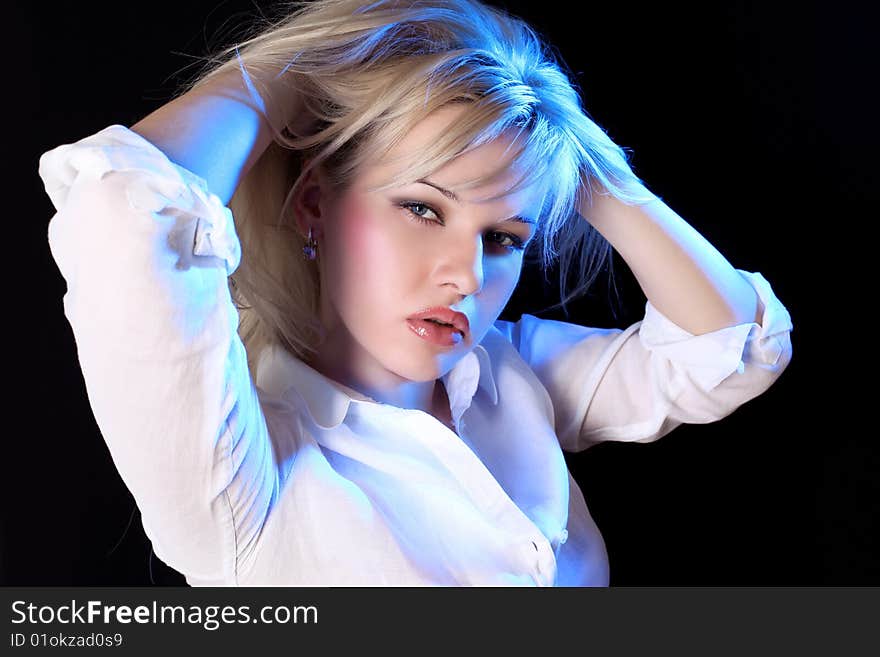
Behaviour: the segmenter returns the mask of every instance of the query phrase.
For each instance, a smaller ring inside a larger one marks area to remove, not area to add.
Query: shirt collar
[[[377,404],[375,400],[325,376],[277,344],[266,348],[260,356],[257,367],[256,386],[273,396],[284,397],[295,391],[302,397],[314,422],[325,429],[334,428],[342,423],[352,402]],[[487,394],[493,405],[498,403],[498,395],[488,351],[480,344],[459,360],[451,370],[441,378],[447,390],[452,414],[455,421],[469,407],[478,388],[482,388]]]

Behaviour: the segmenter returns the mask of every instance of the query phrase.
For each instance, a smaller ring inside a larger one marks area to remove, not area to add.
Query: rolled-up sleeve
[[[668,319],[648,301],[644,319],[623,330],[595,328],[559,321],[542,319],[526,314],[517,322],[498,322],[547,390],[553,405],[556,431],[563,449],[576,452],[606,440],[645,442],[655,441],[683,423],[701,424],[719,420],[771,387],[791,361],[791,316],[761,274],[738,270],[756,291],[763,309],[760,323],[749,322],[700,335],[691,334]]]
[[[235,582],[238,561],[252,549],[277,485],[266,424],[247,366],[246,352],[237,332],[239,316],[229,293],[228,277],[240,263],[240,247],[231,213],[195,174],[171,162],[160,150],[136,133],[118,124],[76,142],[59,146],[41,155],[38,171],[56,211],[48,225],[50,251],[67,285],[62,306],[72,329],[91,408],[118,471],[141,509],[143,524],[158,556],[185,575],[189,583],[207,585]]]

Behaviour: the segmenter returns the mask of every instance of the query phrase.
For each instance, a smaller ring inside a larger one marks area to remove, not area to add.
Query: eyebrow
[[[459,198],[450,190],[446,189],[427,179],[419,179],[416,182],[432,187],[448,198],[457,203],[461,202]],[[519,216],[515,216],[504,220],[502,223],[509,222],[514,222],[532,225],[537,225],[537,221]]]

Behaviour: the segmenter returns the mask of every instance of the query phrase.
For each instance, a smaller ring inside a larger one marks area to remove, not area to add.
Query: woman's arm
[[[189,584],[222,585],[234,583],[253,555],[279,479],[266,419],[248,369],[246,351],[238,335],[239,314],[230,297],[228,278],[240,263],[240,246],[228,202],[240,180],[272,139],[270,126],[229,74],[172,101],[129,129],[117,124],[72,144],[61,145],[41,156],[39,172],[57,211],[48,224],[49,248],[67,285],[63,307],[72,329],[91,407],[119,473],[139,505],[145,530],[161,559],[185,575]]]
[[[680,327],[697,336],[716,330],[749,322],[761,323],[762,309],[752,287],[712,245],[659,198],[644,205],[628,205],[609,194],[597,191],[594,185],[591,200],[581,202],[579,213],[608,240],[629,266],[649,301],[662,313]]]
[[[246,351],[237,333],[239,314],[230,297],[228,277],[239,265],[240,249],[230,210],[205,188],[205,181],[169,161],[165,154],[137,133],[117,124],[74,143],[59,146],[40,156],[39,173],[57,211],[48,224],[49,247],[67,286],[62,303],[76,342],[77,355],[94,417],[120,474],[138,504],[146,532],[158,557],[185,575],[191,585],[226,585],[236,583],[240,568],[246,568],[277,489],[277,473],[266,420],[248,370]]]
[[[238,68],[231,68],[159,108],[129,128],[145,138],[167,155],[169,159],[204,179],[210,191],[216,194],[224,205],[228,204],[240,181],[272,141],[272,133],[261,107],[253,98]]]

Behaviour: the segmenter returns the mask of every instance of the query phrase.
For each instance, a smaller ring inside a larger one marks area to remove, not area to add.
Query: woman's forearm
[[[593,191],[592,202],[584,201],[578,212],[607,239],[628,265],[651,304],[672,321],[695,336],[746,322],[760,322],[762,310],[755,291],[718,250],[660,199],[641,205],[628,205],[607,194]]]
[[[162,151],[172,161],[205,179],[209,189],[227,205],[239,182],[268,146],[273,137],[268,123],[257,107],[237,69],[228,71],[162,106],[129,128],[145,138]]]

